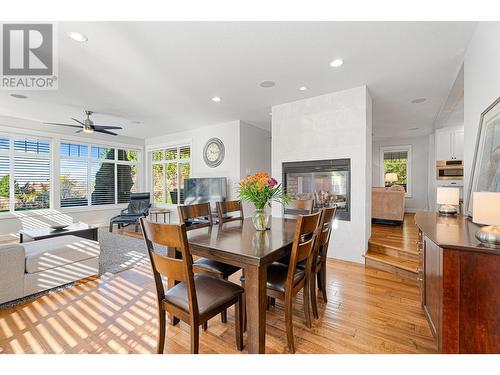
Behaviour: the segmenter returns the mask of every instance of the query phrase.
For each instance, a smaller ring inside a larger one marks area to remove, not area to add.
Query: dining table
[[[248,353],[265,353],[266,331],[267,285],[267,266],[281,258],[290,254],[293,242],[296,220],[292,219],[272,217],[269,222],[269,229],[264,231],[256,231],[251,218],[246,218],[240,221],[234,221],[209,227],[190,230],[187,234],[190,250],[193,255],[226,263],[242,268],[245,276],[244,286],[245,290],[247,322],[247,341]],[[169,249],[169,256],[178,256],[177,251]],[[174,285],[169,282],[169,288]]]

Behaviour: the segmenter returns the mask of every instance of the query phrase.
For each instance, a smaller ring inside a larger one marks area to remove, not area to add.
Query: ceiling
[[[122,136],[146,138],[238,119],[269,130],[271,125],[270,108],[275,105],[366,84],[373,98],[373,124],[375,137],[403,136],[428,134],[433,128],[434,121],[444,104],[460,69],[464,53],[475,27],[473,22],[86,22],[58,23],[59,87],[58,91],[35,91],[15,92],[27,95],[29,99],[16,99],[9,96],[10,92],[0,91],[0,124],[8,122],[10,117],[30,120],[27,126],[51,131],[73,133],[72,129],[46,125],[41,122],[69,122],[71,117],[83,119],[83,109],[94,110],[94,122],[123,126]],[[67,37],[68,31],[77,31],[88,37],[88,43],[79,43]],[[329,64],[334,58],[342,58],[345,65],[333,69]],[[273,88],[261,88],[258,83],[266,80],[276,81]],[[412,105],[411,100],[424,97],[427,101]],[[215,95],[223,98],[219,104],[210,101]],[[308,90],[298,91],[299,86],[306,86]]]

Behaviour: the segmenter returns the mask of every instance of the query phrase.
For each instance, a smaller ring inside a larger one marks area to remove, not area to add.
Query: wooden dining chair
[[[322,290],[323,301],[327,303],[326,280],[326,263],[329,243],[331,235],[333,222],[336,214],[336,207],[322,208],[319,222],[318,233],[315,244],[315,248],[313,258],[317,261],[311,265],[311,281],[310,285],[311,291],[311,303],[313,315],[315,319],[319,318],[316,293],[316,279],[317,281],[318,289]],[[298,265],[298,267],[304,269],[305,265],[303,263]]]
[[[243,288],[237,285],[205,273],[194,275],[193,270],[192,258],[189,248],[184,224],[177,225],[157,223],[141,218],[140,222],[152,267],[157,296],[159,329],[157,345],[157,354],[163,353],[165,341],[166,319],[167,312],[190,325],[191,333],[191,354],[197,354],[199,350],[199,326],[202,325],[214,316],[234,305],[236,320],[235,324],[236,346],[238,350],[242,350],[243,346],[242,314],[241,303]],[[181,253],[182,258],[178,259],[160,255],[154,251],[154,244],[174,248]],[[179,283],[166,291],[161,276],[174,280]]]
[[[184,205],[178,206],[179,222],[186,224],[186,230],[188,231],[200,228],[211,227],[213,223],[211,208],[210,203],[202,203],[204,204]],[[199,272],[207,272],[221,279],[227,280],[231,275],[240,270],[240,268],[235,266],[209,259],[205,258],[200,258],[193,263],[198,273]],[[221,321],[226,324],[227,321],[227,314],[224,310],[221,314]],[[203,328],[206,329],[206,324]]]
[[[320,212],[310,215],[298,216],[294,236],[294,240],[288,266],[277,262],[271,264],[267,270],[267,296],[284,301],[285,305],[285,319],[288,347],[291,353],[295,352],[292,317],[293,311],[293,299],[303,289],[303,301],[306,327],[311,328],[310,303],[310,281],[314,252],[313,253],[319,222]],[[306,261],[305,269],[297,268],[297,263]]]
[[[284,210],[284,214],[285,218],[295,218],[299,215],[308,215],[313,213],[314,205],[314,199],[308,199],[304,200],[296,199],[298,200],[293,200],[286,206]]]
[[[241,200],[234,200],[232,201],[226,201],[216,202],[217,209],[218,215],[218,220],[219,224],[227,223],[228,222],[240,220],[244,220],[243,206]],[[227,214],[231,214],[239,211],[239,215],[235,216],[226,217]]]

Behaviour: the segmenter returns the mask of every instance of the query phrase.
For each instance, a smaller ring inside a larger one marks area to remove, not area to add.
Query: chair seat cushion
[[[71,235],[65,235],[41,240],[22,243],[25,250],[26,257],[25,262],[25,269],[27,273],[34,273],[93,258],[98,257],[100,253],[100,247],[98,242]]]
[[[275,290],[281,292],[285,292],[285,287],[288,271],[288,266],[281,263],[276,262],[267,267],[267,288]],[[297,269],[294,275],[294,286],[298,284],[305,276],[305,271],[303,270]]]
[[[221,277],[226,278],[239,270],[240,268],[235,266],[216,261],[204,258],[201,258],[194,262],[195,266],[204,270],[211,273],[217,274]]]
[[[134,223],[138,221],[143,215],[135,215],[127,214],[125,215],[120,215],[112,218],[111,221],[117,223],[117,222],[124,223]]]
[[[244,289],[238,285],[215,277],[208,274],[198,274],[194,276],[194,280],[199,312],[200,315],[210,312],[230,301],[242,293]],[[187,289],[187,285],[184,281],[169,289],[165,294],[165,300],[189,313],[189,306]]]

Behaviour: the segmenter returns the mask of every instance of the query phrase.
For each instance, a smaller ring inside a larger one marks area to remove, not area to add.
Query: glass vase
[[[269,217],[271,216],[268,216],[265,209],[256,209],[252,219],[254,226],[257,231],[264,231],[268,229],[269,221]]]

